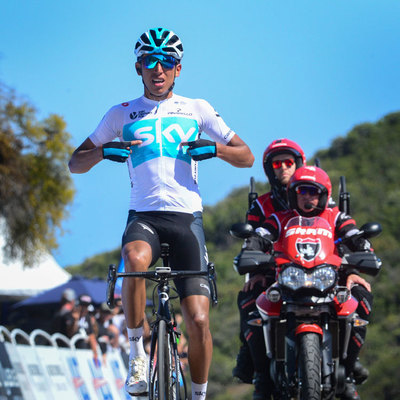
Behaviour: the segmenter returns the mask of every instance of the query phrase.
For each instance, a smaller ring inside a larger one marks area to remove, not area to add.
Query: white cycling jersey
[[[235,134],[225,123],[209,103],[204,100],[187,98],[174,94],[169,98],[160,102],[151,100],[143,96],[137,99],[114,106],[105,115],[96,129],[88,138],[97,146],[109,142],[118,137],[120,141],[143,140],[140,145],[132,147],[132,153],[128,161],[128,166],[131,183],[130,209],[138,211],[168,211],[187,212],[191,213],[202,210],[201,199],[197,179],[197,165],[186,152],[186,148],[181,148],[181,142],[197,140],[203,131],[215,142],[227,144]]]

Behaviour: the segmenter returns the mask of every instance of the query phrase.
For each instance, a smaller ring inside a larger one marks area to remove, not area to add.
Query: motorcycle
[[[282,252],[265,253],[257,250],[244,250],[234,261],[234,266],[239,274],[256,273],[275,271],[277,281],[257,298],[256,304],[259,314],[247,323],[262,327],[267,355],[270,360],[270,374],[275,387],[274,399],[291,399],[312,400],[331,399],[342,394],[345,388],[346,376],[343,364],[346,358],[350,335],[353,326],[369,323],[360,318],[356,313],[358,303],[347,288],[339,284],[339,275],[342,269],[351,268],[373,276],[377,275],[381,267],[381,262],[373,252],[348,252],[345,242],[334,241],[334,231],[325,219],[318,217],[309,218],[297,216],[289,220],[283,230]],[[238,223],[232,226],[231,233],[234,237],[247,238],[256,235],[251,225]],[[381,233],[381,226],[376,223],[369,223],[362,226],[358,235],[368,239]],[[337,245],[341,248],[341,254],[336,251]]]

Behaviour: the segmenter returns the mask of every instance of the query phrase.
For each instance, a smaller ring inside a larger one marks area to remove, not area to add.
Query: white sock
[[[193,382],[191,382],[192,392],[192,400],[204,400],[206,399],[206,395],[207,387],[208,382],[202,384],[198,384]]]
[[[133,358],[137,356],[144,356],[146,355],[143,344],[143,327],[142,327],[134,329],[128,328],[127,329],[128,337],[130,345],[130,358]]]

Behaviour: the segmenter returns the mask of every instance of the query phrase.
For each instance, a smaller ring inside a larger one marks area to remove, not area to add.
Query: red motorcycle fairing
[[[256,300],[256,304],[260,311],[264,312],[267,315],[271,317],[276,317],[280,315],[282,300],[278,302],[272,302],[268,299],[266,295],[266,291],[265,291],[259,295]]]
[[[315,324],[311,324],[303,323],[296,327],[295,334],[296,336],[303,333],[307,332],[311,332],[319,334],[322,338],[323,336],[323,331],[321,327],[319,325]]]
[[[319,217],[307,218],[298,216],[291,218],[283,230],[279,244],[282,249],[285,249],[285,254],[275,259],[278,266],[289,262],[293,262],[307,269],[313,268],[324,263],[330,264],[339,267],[341,264],[341,258],[335,254],[334,232],[328,222],[324,219]]]
[[[344,317],[348,316],[354,313],[355,312],[358,305],[358,301],[352,296],[351,295],[347,301],[343,303],[339,303],[339,302],[335,296],[334,301],[333,301],[337,316]]]

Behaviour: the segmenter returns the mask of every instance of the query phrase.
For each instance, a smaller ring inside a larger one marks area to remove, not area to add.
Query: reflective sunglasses
[[[176,59],[174,57],[166,55],[158,54],[153,54],[140,59],[140,60],[146,69],[151,69],[155,68],[158,62],[160,63],[163,68],[168,69],[173,69],[177,63]]]
[[[296,192],[297,194],[306,195],[307,193],[311,196],[315,196],[320,194],[322,190],[314,186],[299,186],[297,187],[296,188]]]
[[[280,160],[272,161],[272,166],[274,169],[278,169],[281,168],[283,163],[285,164],[287,168],[290,168],[295,163],[294,160],[290,159],[283,159],[285,160]]]

